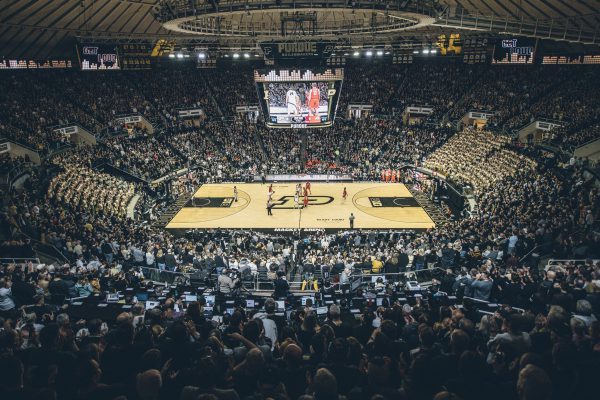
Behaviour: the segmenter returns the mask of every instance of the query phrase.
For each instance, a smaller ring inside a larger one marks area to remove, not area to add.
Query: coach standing
[[[349,219],[350,225],[350,229],[354,229],[354,224],[355,216],[351,212]]]

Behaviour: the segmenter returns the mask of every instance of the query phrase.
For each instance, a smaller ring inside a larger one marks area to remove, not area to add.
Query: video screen
[[[279,124],[296,123],[320,123],[327,118],[329,106],[328,95],[328,84],[324,82],[314,82],[310,83],[272,83],[268,84],[269,98],[269,115],[276,118],[270,118],[275,122]]]
[[[318,72],[311,70],[273,70],[262,73],[255,70],[255,79],[259,97],[266,120],[267,126],[272,127],[304,128],[311,127],[323,127],[332,125],[334,120],[343,78],[343,69],[328,69]]]

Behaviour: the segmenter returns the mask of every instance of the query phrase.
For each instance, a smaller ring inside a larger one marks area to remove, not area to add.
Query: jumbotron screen
[[[255,70],[254,77],[260,102],[268,127],[289,128],[310,128],[332,126],[334,119],[344,74],[342,68],[332,68],[323,70],[305,69]]]

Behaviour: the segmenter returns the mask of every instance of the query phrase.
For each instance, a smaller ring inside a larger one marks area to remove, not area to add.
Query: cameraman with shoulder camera
[[[222,274],[218,277],[219,291],[223,294],[229,294],[233,293],[237,286],[239,281],[239,277],[229,269],[223,269]]]

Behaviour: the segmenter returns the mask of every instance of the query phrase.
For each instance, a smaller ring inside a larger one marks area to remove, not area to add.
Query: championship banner
[[[286,59],[309,58],[327,58],[331,55],[335,48],[335,43],[330,41],[326,42],[304,41],[296,41],[292,42],[277,42],[261,43],[261,47],[263,51],[265,58],[270,59]]]

